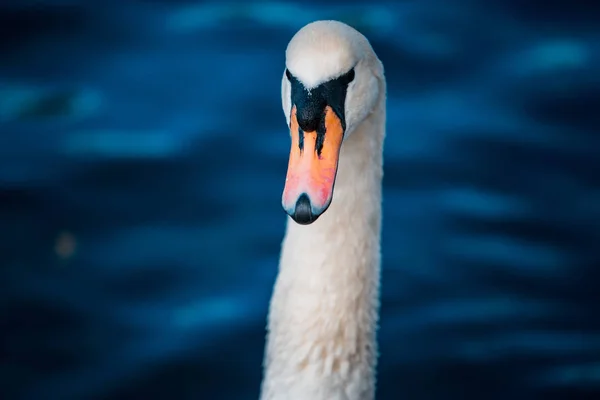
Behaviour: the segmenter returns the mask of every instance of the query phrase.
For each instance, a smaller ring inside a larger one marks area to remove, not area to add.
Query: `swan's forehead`
[[[296,33],[288,45],[286,52],[286,66],[292,74],[304,84],[308,89],[313,88],[322,83],[338,77],[347,72],[356,64],[361,56],[360,39],[362,35],[349,26],[333,21],[319,21],[306,26]]]

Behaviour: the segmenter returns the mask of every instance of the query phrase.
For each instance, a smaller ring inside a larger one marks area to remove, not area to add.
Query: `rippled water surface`
[[[250,3],[171,1],[80,2],[58,1],[4,1],[0,7],[0,119],[1,399],[257,399],[260,384],[265,322],[285,221],[280,202],[289,144],[279,96],[285,46],[296,30],[312,20],[335,18],[349,23],[366,34],[385,65],[389,92],[385,159],[382,297],[378,399],[519,399],[600,398],[600,318],[597,311],[600,258],[600,30],[594,16],[600,9],[574,0],[561,7],[537,1],[443,1]]]

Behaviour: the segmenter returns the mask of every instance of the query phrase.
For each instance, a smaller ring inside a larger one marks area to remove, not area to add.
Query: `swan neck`
[[[265,377],[262,390],[261,400],[323,400],[328,399],[373,400],[375,391],[375,371],[377,356],[376,332],[379,302],[382,155],[384,135],[385,113],[382,106],[345,139],[342,145],[332,203],[327,211],[311,225],[298,225],[289,217],[282,249],[279,272],[272,297],[269,315],[269,331],[265,359]]]

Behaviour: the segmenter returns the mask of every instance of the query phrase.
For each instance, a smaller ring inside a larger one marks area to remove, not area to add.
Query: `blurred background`
[[[266,319],[286,219],[280,204],[290,142],[279,98],[286,44],[297,30],[314,19],[339,19],[365,33],[385,65],[388,84],[388,133],[385,154],[382,295],[378,399],[555,399],[600,398],[600,319],[598,310],[600,253],[600,7],[575,0],[559,4],[530,0],[475,1],[468,0],[248,2],[156,1],[1,1],[0,13],[0,398],[9,400],[134,399],[258,399]]]

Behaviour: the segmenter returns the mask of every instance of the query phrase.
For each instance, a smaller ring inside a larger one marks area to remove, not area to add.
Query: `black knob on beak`
[[[316,94],[315,95],[307,98],[307,100],[297,105],[297,119],[299,127],[305,132],[312,132],[317,130],[324,115],[324,110],[327,104],[322,97]]]

